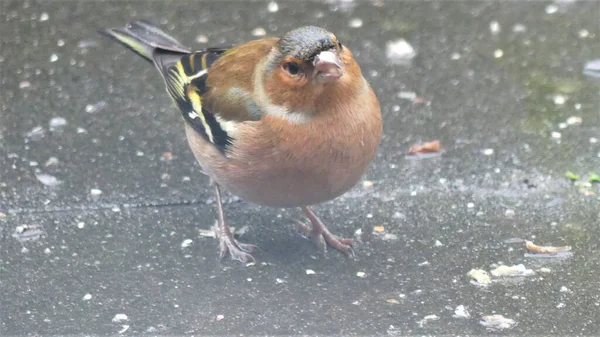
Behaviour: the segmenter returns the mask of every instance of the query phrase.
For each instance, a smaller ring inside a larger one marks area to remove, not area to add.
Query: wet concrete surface
[[[582,74],[584,63],[600,57],[600,3],[579,1],[539,2],[279,2],[277,10],[266,2],[142,2],[57,2],[0,1],[0,272],[0,335],[116,334],[181,335],[404,335],[497,334],[480,324],[483,315],[500,314],[518,323],[501,333],[512,335],[588,335],[600,332],[598,185],[578,187],[593,170],[600,171],[600,82]],[[379,154],[365,178],[373,187],[358,186],[344,196],[314,209],[335,233],[347,236],[362,230],[353,261],[331,250],[323,257],[309,242],[295,233],[292,219],[301,217],[300,211],[259,207],[230,197],[225,210],[233,227],[249,226],[241,241],[258,244],[257,265],[248,267],[233,261],[217,259],[217,240],[200,236],[198,229],[209,229],[216,219],[207,178],[202,175],[185,141],[180,117],[174,110],[154,69],[131,53],[95,34],[97,28],[121,25],[137,17],[159,23],[180,40],[196,47],[239,43],[254,38],[253,29],[261,27],[274,37],[303,24],[316,24],[332,30],[353,51],[381,101],[386,129]],[[521,264],[535,271],[535,275],[496,282],[485,288],[472,285],[466,275],[469,269]],[[571,245],[573,255],[566,259],[525,257],[524,244],[514,237],[554,246]],[[407,65],[386,58],[386,42],[405,38],[418,53]],[[430,158],[406,158],[410,144],[439,139],[445,152]],[[456,306],[466,305],[470,318],[453,317]],[[57,116],[68,123],[50,130],[49,123]],[[581,175],[575,184],[565,176],[566,170]],[[384,226],[384,234],[373,234],[374,226]],[[128,319],[112,321],[124,313]]]

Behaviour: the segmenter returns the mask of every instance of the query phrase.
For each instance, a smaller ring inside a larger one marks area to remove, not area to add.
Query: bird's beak
[[[313,62],[314,67],[315,71],[315,76],[316,80],[320,83],[330,83],[335,81],[340,78],[343,74],[338,56],[334,52],[330,51],[323,51],[316,56]]]

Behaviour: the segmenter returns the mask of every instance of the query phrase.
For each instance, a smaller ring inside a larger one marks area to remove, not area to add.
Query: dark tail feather
[[[155,56],[154,54],[157,49],[167,52],[167,54],[173,53],[182,54],[186,54],[192,52],[189,48],[183,45],[151,23],[141,20],[128,23],[124,28],[110,28],[97,31],[103,35],[108,37],[116,41],[140,55],[151,62],[155,62]]]

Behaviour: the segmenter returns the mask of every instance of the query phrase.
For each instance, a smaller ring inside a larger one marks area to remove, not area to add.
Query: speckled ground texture
[[[244,2],[0,1],[0,275],[0,335],[116,334],[131,335],[494,335],[480,321],[483,315],[500,314],[518,323],[500,333],[508,335],[586,335],[600,332],[599,214],[598,185],[580,188],[565,176],[566,170],[580,175],[580,184],[595,170],[600,172],[600,113],[600,81],[582,73],[585,62],[600,58],[600,3],[594,1],[526,2],[416,2],[386,1],[279,2],[277,8],[267,1]],[[260,26],[271,37],[303,24],[316,24],[332,30],[354,53],[381,101],[386,132],[377,157],[365,177],[374,186],[359,185],[344,196],[314,209],[335,233],[350,236],[362,230],[353,261],[332,250],[324,256],[294,231],[293,219],[302,217],[300,211],[261,208],[229,196],[226,211],[231,225],[247,228],[240,240],[260,246],[255,267],[217,258],[217,240],[199,235],[214,224],[215,212],[207,177],[202,175],[185,141],[182,124],[153,68],[128,51],[96,35],[97,28],[120,25],[138,17],[154,21],[194,48],[239,43],[253,38]],[[522,263],[536,275],[497,282],[483,289],[470,283],[467,271]],[[529,258],[517,237],[545,245],[572,246],[571,258]],[[400,63],[386,56],[386,43],[404,38],[418,53],[410,62]],[[439,139],[445,152],[438,156],[413,158],[405,156],[411,144]],[[465,305],[471,318],[453,317],[456,306]],[[50,129],[49,124],[54,117],[63,117],[67,124]],[[384,226],[384,234],[373,234],[374,226]],[[63,182],[53,187],[51,178],[47,174]]]

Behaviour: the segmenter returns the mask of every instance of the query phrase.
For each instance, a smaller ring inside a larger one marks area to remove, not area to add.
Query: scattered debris
[[[55,157],[50,157],[45,163],[44,165],[45,167],[54,166],[59,164],[59,160]]]
[[[496,49],[494,52],[494,57],[496,58],[500,58],[502,57],[504,52],[500,49]]]
[[[349,23],[349,27],[354,28],[358,28],[362,27],[363,23],[363,21],[359,18],[352,18]]]
[[[366,277],[366,273],[361,271],[360,271],[356,273],[356,277],[357,276],[361,278],[365,278]]]
[[[473,269],[467,273],[467,277],[468,276],[472,279],[471,282],[472,283],[479,286],[486,286],[490,284],[491,284],[491,278],[488,272],[484,270],[480,269]]]
[[[161,157],[161,161],[169,161],[173,159],[173,156],[171,152],[164,152]]]
[[[67,125],[68,123],[66,119],[62,117],[54,117],[50,119],[49,124],[49,130],[52,131]]]
[[[34,141],[38,141],[42,139],[45,135],[45,132],[43,127],[41,126],[37,126],[33,128],[30,131],[25,134],[25,137],[29,140]]]
[[[493,154],[494,153],[494,149],[490,148],[486,149],[485,149],[481,152],[485,155],[489,156]]]
[[[401,99],[403,99],[411,101],[416,101],[414,100],[418,97],[416,93],[414,92],[413,92],[402,91],[398,93],[398,97]]]
[[[220,314],[216,316],[216,320],[219,321],[220,321],[224,319],[224,315]]]
[[[38,181],[47,186],[56,186],[62,184],[63,182],[54,176],[49,174],[41,173],[36,173],[35,175]]]
[[[277,2],[273,1],[272,1],[268,4],[267,9],[268,11],[272,13],[277,12],[279,9]]]
[[[102,110],[106,107],[106,102],[104,101],[100,101],[94,104],[90,104],[86,105],[85,110],[88,113],[93,113],[98,112]]]
[[[370,188],[374,186],[374,183],[372,181],[367,180],[363,181],[363,184],[362,184],[364,188]]]
[[[92,297],[92,295],[88,293],[83,296],[83,300],[86,301],[90,300]]]
[[[490,273],[495,277],[510,277],[527,276],[536,274],[533,270],[527,268],[522,264],[511,266],[502,265],[490,271]]]
[[[557,247],[549,246],[539,246],[530,241],[526,241],[526,242],[525,246],[527,250],[534,253],[543,254],[550,254],[569,251],[573,248],[570,246]]]
[[[409,61],[415,57],[416,53],[413,47],[404,39],[400,39],[396,40],[387,42],[386,47],[386,57],[394,63],[405,63]]]
[[[193,242],[194,241],[190,239],[186,239],[181,243],[181,247],[184,248],[186,248],[190,246]]]
[[[490,24],[489,29],[490,27],[490,32],[494,35],[496,35],[501,32],[501,28],[500,24],[496,21],[492,21]]]
[[[439,317],[436,315],[427,315],[421,320],[417,322],[421,328],[422,327],[429,321],[432,321],[439,320]]]
[[[580,176],[570,171],[567,171],[565,174],[566,177],[574,181],[579,180],[580,178]]]
[[[585,64],[583,72],[586,75],[597,78],[600,78],[600,59],[596,59],[588,62]]]
[[[38,225],[18,225],[15,229],[12,235],[13,238],[22,243],[27,241],[31,241],[39,239],[44,233],[42,226]]]
[[[376,233],[383,233],[385,231],[385,227],[383,226],[374,226],[373,228],[373,232]]]
[[[266,31],[265,29],[261,27],[256,27],[258,28],[253,29],[251,33],[254,36],[264,36],[266,35]]]
[[[311,269],[307,269],[306,272],[307,275],[314,275],[315,273],[315,271]]]
[[[113,317],[112,322],[119,322],[126,321],[128,320],[128,316],[125,314],[117,314]]]
[[[455,308],[453,317],[458,318],[469,318],[471,317],[467,309],[464,305],[460,305]]]
[[[567,124],[570,125],[578,125],[582,124],[582,118],[577,116],[570,116],[566,121]]]
[[[90,190],[90,194],[93,196],[98,196],[102,194],[103,192],[103,191],[99,189],[94,188]]]
[[[120,334],[122,334],[126,332],[130,327],[130,325],[122,325],[122,329],[117,332]]]
[[[488,330],[497,331],[501,330],[514,328],[517,324],[515,320],[503,317],[505,316],[497,314],[491,315],[483,316],[480,322],[481,325],[485,326]]]
[[[381,235],[381,239],[385,241],[394,241],[398,239],[397,235],[389,233],[385,233],[382,237]]]
[[[392,299],[387,299],[386,302],[390,304],[399,304],[399,301],[395,299],[391,298]]]
[[[440,150],[440,144],[439,140],[433,140],[435,141],[425,143],[423,144],[416,144],[412,145],[409,149],[408,154],[414,154],[430,152],[439,152]]]

